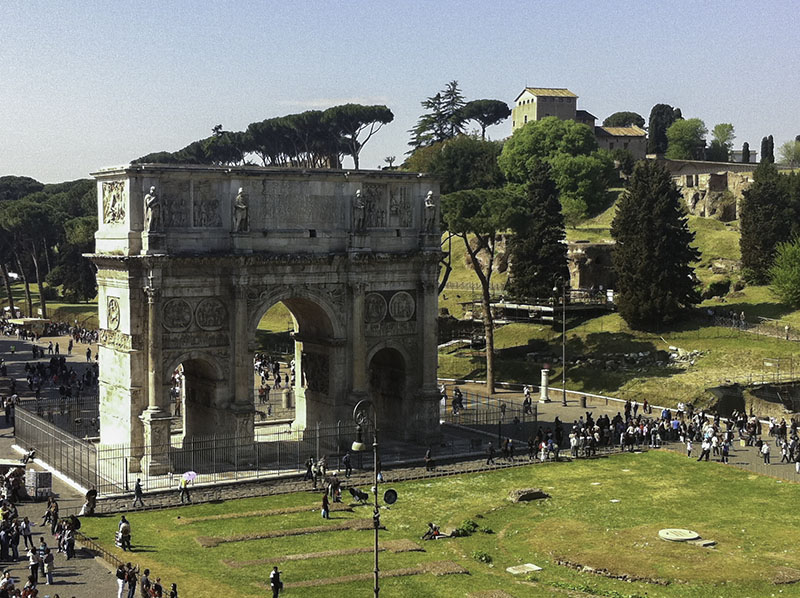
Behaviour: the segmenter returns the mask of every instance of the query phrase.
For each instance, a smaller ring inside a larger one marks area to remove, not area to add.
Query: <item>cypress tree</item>
[[[742,162],[745,163],[750,163],[751,156],[750,151],[749,144],[748,142],[744,142],[742,148]]]
[[[617,278],[617,305],[624,320],[634,329],[656,330],[679,317],[684,311],[699,302],[692,263],[699,259],[699,252],[689,245],[694,239],[681,204],[681,196],[671,179],[670,173],[661,165],[653,161],[641,161],[636,164],[627,189],[617,204],[617,211],[611,227],[611,233],[616,243],[614,250],[614,268]]]
[[[768,135],[768,154],[769,160],[767,160],[771,163],[775,163],[774,154],[774,140],[772,135]]]
[[[537,160],[532,169],[526,191],[526,201],[521,202],[510,221],[510,227],[514,233],[508,243],[511,268],[507,289],[512,296],[520,298],[538,298],[551,296],[554,282],[559,278],[568,283],[567,253],[565,226],[556,185],[551,177],[549,163]]]
[[[768,279],[768,270],[773,261],[776,245],[790,238],[793,218],[788,196],[788,179],[779,174],[776,167],[770,162],[762,162],[754,172],[754,182],[743,194],[740,215],[740,245],[743,273],[746,279],[753,283],[764,284]]]
[[[655,104],[651,110],[649,118],[648,137],[648,142],[647,147],[648,153],[662,153],[666,152],[668,144],[666,133],[667,129],[677,120],[682,120],[681,110],[666,104]]]

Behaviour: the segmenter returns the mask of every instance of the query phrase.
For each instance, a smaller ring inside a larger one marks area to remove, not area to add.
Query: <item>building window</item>
[[[524,123],[525,125],[528,121],[528,116],[526,115],[524,115]]]
[[[628,149],[629,144],[630,143],[626,141],[623,145],[624,149]]]
[[[609,150],[613,150],[614,148],[614,142],[609,142]]]

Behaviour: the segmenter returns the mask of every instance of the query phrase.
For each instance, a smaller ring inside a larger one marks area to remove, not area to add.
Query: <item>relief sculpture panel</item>
[[[110,182],[103,182],[102,188],[103,224],[115,224],[123,222],[126,214],[124,197],[125,185],[124,181],[114,181]]]
[[[222,221],[220,211],[220,204],[211,182],[207,181],[199,181],[194,183],[193,194],[193,226],[205,228],[208,227],[218,227],[222,226]]]
[[[182,331],[188,329],[192,321],[192,309],[188,302],[182,299],[176,298],[168,300],[164,305],[163,310],[163,317],[162,321],[164,328],[170,331]]]
[[[364,184],[362,191],[366,205],[366,227],[379,228],[387,226],[386,185],[380,184]]]
[[[211,331],[220,330],[226,324],[227,316],[227,311],[224,304],[218,299],[214,298],[208,298],[202,300],[198,305],[195,311],[195,320],[200,328],[204,330]]]

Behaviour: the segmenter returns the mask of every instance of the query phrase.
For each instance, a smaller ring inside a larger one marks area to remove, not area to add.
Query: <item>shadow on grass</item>
[[[728,302],[724,303],[716,303],[707,306],[712,308],[718,316],[724,316],[731,311],[736,314],[744,312],[748,321],[754,321],[761,317],[778,319],[791,313],[793,313],[793,309],[780,303],[764,302],[757,303],[741,302]]]

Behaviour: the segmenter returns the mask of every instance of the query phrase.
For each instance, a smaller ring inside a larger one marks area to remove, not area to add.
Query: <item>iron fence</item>
[[[471,429],[486,435],[497,435],[498,441],[504,438],[512,438],[516,440],[525,440],[534,433],[538,420],[538,406],[533,402],[530,411],[526,411],[520,403],[506,402],[501,399],[470,392],[462,392],[461,405],[453,406],[452,400],[440,402],[440,422]]]
[[[97,450],[94,445],[72,435],[40,417],[24,409],[16,409],[14,420],[14,431],[17,443],[26,449],[35,449],[37,458],[42,460],[79,484],[87,488],[98,485],[97,468]]]
[[[35,414],[60,429],[74,436],[86,439],[99,435],[99,397],[96,393],[79,397],[64,398],[54,397],[41,398],[37,399],[29,397],[22,399],[19,408]]]

